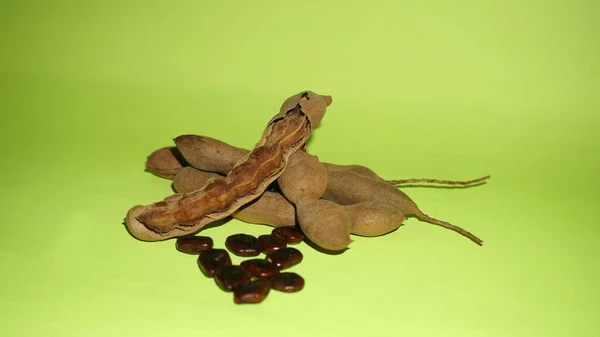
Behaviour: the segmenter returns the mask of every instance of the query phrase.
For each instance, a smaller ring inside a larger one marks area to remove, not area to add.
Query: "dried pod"
[[[158,149],[149,155],[146,162],[146,169],[156,175],[164,178],[171,179],[187,164],[178,149],[173,146]]]

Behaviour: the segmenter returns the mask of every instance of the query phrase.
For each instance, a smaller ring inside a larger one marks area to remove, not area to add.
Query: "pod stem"
[[[460,227],[456,226],[444,221],[432,218],[425,214],[421,213],[422,214],[416,214],[415,217],[420,220],[426,222],[438,225],[443,227],[454,231],[468,238],[480,246],[484,245],[482,240],[473,234],[466,230]]]
[[[448,185],[455,185],[466,186],[475,184],[486,180],[491,177],[488,175],[477,179],[466,181],[453,181],[449,180],[427,179],[414,179],[392,180],[386,180],[386,182],[395,185],[405,184],[412,183],[430,183]]]

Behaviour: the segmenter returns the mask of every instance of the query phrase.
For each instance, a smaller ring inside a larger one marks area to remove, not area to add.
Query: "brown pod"
[[[271,235],[262,235],[258,237],[258,244],[261,250],[267,254],[275,250],[287,247],[287,242],[282,238],[277,236]]]
[[[375,201],[366,201],[356,204],[343,206],[351,216],[352,220],[352,234],[370,237],[375,236],[383,235],[392,231],[399,227],[405,219],[405,217],[400,210],[391,205]]]
[[[186,193],[194,191],[200,189],[207,183],[209,179],[214,178],[222,178],[222,176],[218,174],[210,172],[204,172],[193,168],[188,166],[183,168],[177,173],[173,179],[172,185],[173,189],[179,193]]]
[[[278,274],[280,270],[275,264],[263,259],[252,259],[243,261],[240,265],[250,273],[254,277],[265,280],[268,279],[274,275]]]
[[[198,258],[198,265],[203,274],[208,277],[212,277],[215,275],[216,271],[226,266],[231,265],[231,260],[229,255],[227,251],[223,249],[213,249],[215,248],[202,252],[201,252]]]
[[[190,254],[197,255],[206,250],[213,248],[213,242],[212,238],[205,236],[193,236],[191,237],[186,237],[178,238],[176,242],[176,249],[184,253]]]
[[[216,271],[215,276],[215,281],[220,288],[226,291],[232,291],[247,282],[251,280],[251,274],[239,265],[229,265],[221,268]]]
[[[260,280],[261,279],[247,282],[238,287],[234,291],[234,301],[236,304],[251,303],[259,303],[263,301],[267,296],[270,290],[270,284],[268,281]]]
[[[284,227],[279,227],[272,230],[271,235],[277,236],[285,240],[289,244],[293,244],[301,242],[303,240],[304,236],[302,232],[298,227],[294,226],[282,226]]]
[[[173,146],[168,147],[164,147],[153,152],[147,158],[146,165],[146,169],[150,172],[156,175],[164,178],[171,179],[187,164],[178,149]]]
[[[285,101],[279,113],[273,117],[264,130],[262,136],[251,152],[238,161],[225,178],[210,179],[201,189],[178,196],[177,200],[167,198],[161,201],[144,206],[135,219],[150,231],[160,234],[163,240],[195,233],[208,224],[227,217],[244,205],[259,197],[285,170],[289,157],[305,145],[313,130],[324,116],[327,104],[324,98],[309,91],[305,91],[291,97]],[[143,233],[129,232],[139,238],[153,238]],[[131,221],[131,217],[126,217],[126,222]],[[138,207],[134,206],[130,211]],[[137,226],[129,226],[137,229]]]
[[[303,256],[301,252],[294,248],[291,247],[281,248],[282,249],[275,250],[267,255],[267,260],[275,264],[281,269],[286,269],[298,264],[303,260]]]
[[[284,272],[273,276],[270,280],[270,284],[273,289],[284,292],[296,292],[302,290],[304,286],[305,282],[303,278],[297,274],[292,272]]]
[[[300,227],[308,239],[317,245],[327,250],[338,251],[345,249],[352,241],[350,235],[352,224],[352,220],[350,214],[340,205],[331,201],[320,199],[297,205],[297,216]]]
[[[245,234],[235,234],[227,237],[225,244],[227,248],[234,254],[238,256],[247,257],[256,256],[260,254],[261,248],[259,244],[259,240],[255,237],[251,235]]]
[[[248,154],[248,150],[235,147],[216,139],[209,137],[189,134],[179,136],[174,139],[175,144],[187,162],[192,166],[203,171],[216,172],[227,174],[241,158]]]
[[[275,227],[286,226],[294,226],[296,221],[295,218],[295,211],[293,205],[279,193],[269,191],[265,191],[261,196],[238,209],[238,210],[230,215],[239,220],[249,223],[260,224],[264,224]],[[184,167],[175,177],[172,185],[174,190],[179,193],[184,193],[194,191],[202,188],[210,178],[220,177],[217,173],[206,172],[190,167]]]

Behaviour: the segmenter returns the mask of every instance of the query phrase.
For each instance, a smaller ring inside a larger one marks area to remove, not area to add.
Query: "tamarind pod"
[[[269,184],[278,178],[285,170],[289,156],[304,145],[317,125],[325,114],[327,103],[323,97],[307,90],[286,100],[279,113],[271,119],[253,150],[237,162],[234,167],[225,178],[212,178],[201,189],[157,202],[146,206],[134,206],[128,214],[135,210],[137,217],[127,216],[125,221],[137,221],[164,239],[192,234],[200,230],[208,223],[227,217],[245,204],[255,199],[265,191]],[[128,228],[139,228],[137,223]],[[139,212],[140,207],[144,210]],[[153,235],[152,240],[157,238]]]
[[[422,221],[441,226],[454,231],[468,238],[479,245],[483,244],[482,240],[467,230],[444,221],[433,218],[423,213],[412,199],[403,192],[387,182],[377,181],[360,175],[354,172],[342,171],[328,173],[328,185],[325,193],[323,199],[334,201],[342,205],[348,205],[355,204],[366,201],[374,201],[382,203],[386,203],[399,210],[404,216],[413,216]]]
[[[158,176],[168,179],[173,179],[177,172],[187,164],[175,146],[170,146],[161,148],[155,151],[148,156],[146,162],[146,170]]]
[[[320,247],[332,251],[337,251],[345,249],[352,242],[350,235],[352,224],[352,220],[349,213],[342,206],[332,201],[321,199],[316,200],[305,200],[301,201],[296,205],[297,209],[296,213],[299,225],[307,238]]]
[[[350,233],[352,224],[350,214],[342,207],[334,203],[319,199],[323,196],[327,187],[328,176],[324,165],[320,163],[317,157],[300,150],[295,153],[290,157],[289,164],[286,170],[277,180],[282,193],[287,199],[295,205],[298,223],[307,238],[320,247],[332,251],[344,250],[351,242]]]
[[[345,210],[349,213],[352,221],[351,229],[351,233],[357,235],[370,237],[384,235],[398,228],[406,218],[400,210],[386,203],[382,203],[377,201],[366,201],[358,203],[343,206]]]
[[[232,217],[248,223],[268,225],[274,227],[291,226],[295,226],[296,222],[295,210],[293,205],[278,192],[265,191],[261,196],[241,207],[236,211],[231,214]],[[219,175],[215,173],[201,171],[191,167],[185,167],[176,175],[173,181],[173,188],[179,193],[183,193],[196,190],[203,187],[208,180]]]

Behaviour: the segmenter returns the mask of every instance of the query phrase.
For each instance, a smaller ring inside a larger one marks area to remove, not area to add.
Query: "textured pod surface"
[[[203,171],[212,172],[217,172],[223,174],[228,174],[238,161],[249,153],[248,150],[232,146],[219,140],[210,137],[194,135],[181,135],[174,139],[177,148],[188,163],[192,166]]]
[[[376,236],[388,233],[399,227],[406,218],[405,217],[400,210],[388,204],[375,201],[367,201],[351,205],[343,206],[351,216],[352,222],[351,233],[353,234],[365,236]]]
[[[179,193],[186,193],[194,191],[200,189],[212,178],[222,178],[222,176],[216,173],[208,172],[201,171],[189,166],[183,168],[175,175],[173,179],[172,186],[175,191]]]
[[[324,166],[319,161],[318,157],[309,154],[304,151],[298,151],[290,157],[287,169],[278,179],[278,183],[283,194],[291,202],[296,204],[304,200],[310,200],[319,199],[324,193],[327,186],[327,172]]]
[[[351,171],[334,171],[328,173],[328,184],[323,199],[329,200],[344,205],[348,205],[355,204],[366,201],[374,201],[391,205],[406,215],[420,214],[420,211],[415,203],[404,193],[392,185],[383,181],[378,181]]]
[[[200,190],[184,194],[177,200],[164,200],[143,207],[143,211],[134,218],[149,230],[158,234],[164,239],[192,234],[198,231],[207,224],[226,217],[245,204],[255,199],[263,193],[269,185],[279,177],[285,170],[288,158],[306,143],[312,132],[312,128],[317,123],[310,120],[318,115],[324,115],[327,106],[320,96],[311,97],[309,92],[305,92],[300,95],[299,100],[295,107],[275,116],[264,131],[262,137],[251,152],[239,161],[225,179],[212,179]],[[323,103],[309,102],[308,99],[318,99]]]
[[[236,212],[232,213],[231,216],[237,219],[248,223],[269,225],[273,227],[290,226],[294,226],[296,222],[295,210],[293,205],[279,193],[269,191],[265,191],[260,197],[239,208]],[[173,181],[173,187],[177,192],[181,193],[193,191],[202,188],[210,178],[219,177],[218,173],[206,172],[190,167],[184,167],[176,176]]]
[[[328,250],[337,251],[345,249],[351,243],[350,234],[352,223],[350,215],[343,207],[336,203],[326,200],[320,199],[297,205],[297,216],[300,227],[308,239],[320,247]]]
[[[153,152],[147,158],[146,165],[146,169],[154,174],[164,178],[171,179],[186,165],[185,161],[179,151],[176,147],[171,146],[169,147],[164,147]]]

